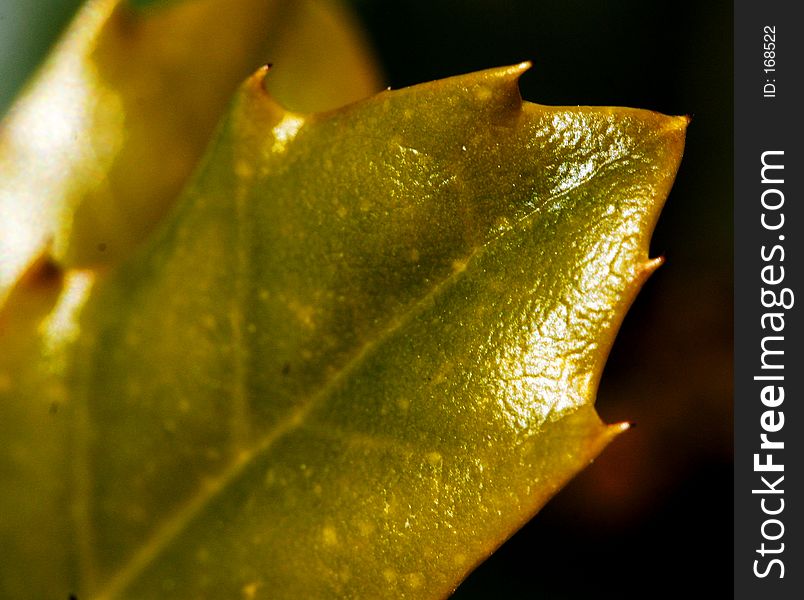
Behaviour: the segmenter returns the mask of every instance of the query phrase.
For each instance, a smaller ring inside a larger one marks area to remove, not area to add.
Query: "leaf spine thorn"
[[[632,421],[626,421],[610,425],[609,424],[609,429],[612,433],[613,437],[636,427],[636,422]]]
[[[258,68],[246,81],[244,87],[249,90],[256,91],[266,95],[268,94],[265,84],[268,73],[273,67],[272,63],[266,63]]]
[[[637,275],[641,278],[646,278],[649,276],[665,263],[665,258],[663,255],[655,258],[649,259],[637,266]]]
[[[532,67],[531,61],[524,61],[517,64],[497,69],[497,74],[504,80],[512,83],[516,83],[524,73]]]

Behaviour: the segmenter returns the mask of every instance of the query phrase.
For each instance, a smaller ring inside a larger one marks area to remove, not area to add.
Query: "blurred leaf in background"
[[[237,86],[258,66],[266,62],[282,63],[268,84],[271,93],[288,109],[307,112],[326,111],[368,96],[382,88],[373,58],[351,17],[335,0],[192,0],[136,7],[123,0],[91,0],[82,7],[79,15],[19,97],[0,132],[0,254],[0,304],[17,277],[44,249],[59,264],[78,268],[114,264],[136,247],[169,209],[202,155]]]

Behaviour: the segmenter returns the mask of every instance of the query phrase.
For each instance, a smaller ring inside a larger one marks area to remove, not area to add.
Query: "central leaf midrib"
[[[279,440],[302,425],[307,415],[332,393],[344,378],[361,365],[372,352],[417,315],[431,306],[431,300],[470,271],[471,264],[484,252],[505,237],[518,230],[526,231],[534,222],[544,206],[583,187],[609,165],[608,161],[595,170],[594,174],[549,197],[538,207],[523,215],[508,228],[493,235],[483,245],[471,250],[465,260],[466,268],[449,274],[405,310],[400,318],[395,320],[372,340],[367,340],[351,359],[302,404],[279,423],[256,444],[238,454],[233,462],[219,476],[200,488],[200,493],[162,523],[148,540],[103,588],[97,598],[102,599],[115,597],[133,583],[143,571],[178,538],[199,515],[241,475],[254,460],[265,453]]]

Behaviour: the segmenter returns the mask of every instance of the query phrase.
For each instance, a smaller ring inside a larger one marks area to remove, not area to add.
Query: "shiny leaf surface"
[[[33,571],[43,596],[75,592],[82,598],[223,598],[444,597],[478,563],[530,517],[625,426],[604,426],[593,409],[594,392],[616,329],[642,282],[659,262],[647,258],[649,236],[679,163],[687,119],[631,109],[547,107],[521,102],[517,87],[523,64],[388,92],[333,112],[308,115],[286,111],[265,92],[262,69],[242,87],[214,143],[174,211],[149,246],[108,277],[76,270],[67,274],[55,307],[44,322],[32,325],[43,360],[35,364],[0,361],[4,483],[19,496],[4,500],[2,579],[12,591],[26,590]],[[34,505],[23,498],[34,487],[46,501]]]
[[[261,62],[272,61],[278,66],[273,90],[284,103],[298,110],[318,111],[334,108],[376,92],[380,86],[374,65],[349,17],[338,5],[322,0],[184,0],[136,10],[121,0],[92,0],[85,5],[42,69],[0,127],[0,306],[17,280],[38,256],[46,252],[62,264],[81,267],[112,263],[127,255],[148,233],[174,201],[208,143],[214,129],[239,83]]]

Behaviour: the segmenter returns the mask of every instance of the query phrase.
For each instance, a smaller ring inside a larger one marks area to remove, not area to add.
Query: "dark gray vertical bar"
[[[802,68],[804,64],[804,25],[797,2],[735,0],[734,124],[735,178],[735,394],[734,567],[735,599],[804,599],[804,506],[801,499],[804,476],[804,410],[802,345],[804,340],[800,305],[804,303],[802,244],[804,237],[804,158],[802,154]]]

